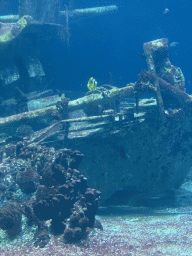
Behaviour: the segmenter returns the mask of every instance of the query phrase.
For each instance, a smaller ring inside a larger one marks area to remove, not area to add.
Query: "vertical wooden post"
[[[165,112],[163,104],[163,100],[161,94],[159,84],[159,80],[157,76],[154,62],[153,57],[153,53],[161,47],[165,46],[164,45],[164,41],[161,39],[153,41],[152,42],[144,43],[143,47],[146,58],[147,63],[149,71],[150,72],[152,73],[155,78],[155,82],[154,83],[157,100],[157,104],[158,106],[161,119],[162,123],[165,123],[166,119]]]

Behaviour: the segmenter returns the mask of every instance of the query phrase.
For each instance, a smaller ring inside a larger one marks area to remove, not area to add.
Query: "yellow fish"
[[[97,86],[97,81],[92,77],[91,77],[88,82],[87,86],[90,91],[92,91],[96,90]]]

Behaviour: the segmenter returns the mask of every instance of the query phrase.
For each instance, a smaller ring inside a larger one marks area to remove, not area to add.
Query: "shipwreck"
[[[68,148],[81,151],[84,157],[79,169],[88,179],[89,186],[102,192],[101,202],[105,202],[119,189],[123,188],[131,192],[136,191],[144,195],[152,196],[178,189],[182,184],[191,168],[192,156],[192,97],[185,92],[185,80],[181,69],[171,64],[168,53],[169,47],[166,39],[160,39],[143,44],[143,49],[149,70],[142,70],[138,77],[138,81],[128,84],[121,88],[105,85],[82,97],[71,101],[63,95],[53,95],[48,91],[40,93],[29,93],[24,95],[19,90],[17,102],[2,101],[0,107],[4,114],[0,119],[1,147],[2,159],[5,155],[6,143],[15,143],[19,140],[23,140],[29,148],[39,145],[44,145],[58,149]],[[34,16],[38,20],[34,9],[27,9],[24,5],[20,10],[21,15],[28,15],[21,18],[17,16],[3,18],[8,22],[10,18],[14,22],[6,33],[10,36],[6,48],[13,42],[17,42],[17,38],[28,35],[32,33],[41,33],[42,29],[52,28],[53,36],[59,25],[52,24],[45,26],[45,21],[34,22],[30,15]],[[10,83],[15,82],[12,86],[17,86],[17,81],[22,74],[19,70],[17,64],[21,60],[17,59],[10,67],[5,65],[0,69],[1,87],[5,86]],[[37,56],[31,58],[31,52],[26,51],[26,55],[29,77],[33,77],[33,83],[39,83],[41,77],[44,73]],[[47,22],[56,22],[59,15],[63,15],[67,19],[76,15],[81,15],[83,11],[68,12],[68,10],[58,13],[57,8],[52,19]],[[116,10],[115,6],[100,10],[106,12]],[[95,13],[99,10],[84,10],[84,14],[89,11]],[[5,43],[0,40],[0,48],[5,47]],[[13,44],[16,49],[18,44]],[[0,55],[4,52],[0,50]],[[45,18],[48,16],[40,16]]]

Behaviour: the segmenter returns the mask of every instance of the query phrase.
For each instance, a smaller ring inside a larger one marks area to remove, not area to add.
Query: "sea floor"
[[[60,255],[81,255],[85,256],[98,255],[104,256],[111,255],[125,255],[129,256],[133,255],[137,256],[148,255],[156,256],[161,255],[177,255],[188,256],[192,255],[192,207],[169,208],[157,210],[141,207],[134,208],[129,206],[116,206],[114,207],[100,208],[97,218],[100,219],[103,225],[103,231],[96,229],[91,231],[87,239],[75,245],[63,243],[62,237],[52,237],[48,245],[44,248],[36,248],[30,245],[30,241],[27,241],[27,234],[23,234],[17,242],[12,241],[6,245],[1,245],[0,252],[1,256],[41,255],[51,255],[55,256]]]
[[[174,197],[163,198],[150,198],[141,202],[147,202],[150,206],[140,206],[134,207],[130,204],[125,206],[114,206],[100,207],[96,218],[101,221],[103,227],[103,231],[99,229],[92,229],[86,239],[76,244],[65,244],[62,236],[51,236],[49,243],[43,248],[34,247],[34,234],[36,226],[28,227],[23,218],[23,229],[16,238],[11,240],[3,230],[0,230],[0,256],[23,256],[31,255],[35,256],[40,255],[45,256],[49,255],[56,256],[62,255],[71,256],[95,256],[93,255],[104,256],[122,255],[131,256],[158,256],[163,255],[170,256],[174,255],[181,256],[192,256],[192,185],[191,176],[176,193]],[[119,202],[121,201],[119,197]]]

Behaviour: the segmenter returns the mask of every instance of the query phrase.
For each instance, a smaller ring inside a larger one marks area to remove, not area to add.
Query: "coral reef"
[[[0,228],[7,231],[8,235],[12,236],[13,237],[18,234],[21,230],[22,225],[21,222],[22,215],[21,214],[21,210],[19,204],[18,204],[14,202],[7,202],[1,207],[0,212]]]
[[[0,228],[7,231],[9,235],[16,236],[21,231],[22,223],[22,214],[26,217],[28,226],[34,225],[37,227],[34,235],[35,246],[43,247],[49,242],[50,234],[58,235],[62,235],[65,242],[73,243],[85,238],[89,232],[89,228],[94,228],[95,215],[99,205],[100,192],[94,189],[88,187],[87,178],[77,170],[83,159],[83,155],[78,150],[62,149],[57,151],[53,148],[48,148],[44,146],[36,146],[28,147],[25,142],[19,142],[16,144],[8,144],[3,151],[1,170],[4,170],[3,180],[12,180],[4,186],[4,191],[11,190],[7,198],[8,202],[4,204],[2,199],[1,203],[3,204],[0,210]],[[19,200],[21,204],[13,203],[9,200],[14,199]],[[47,220],[50,223],[47,227]]]
[[[40,179],[40,177],[38,173],[32,168],[25,168],[27,169],[22,169],[19,171],[18,172],[16,177],[16,181],[22,191],[23,192],[28,194],[31,193],[35,192],[39,183]]]
[[[51,220],[51,230],[56,234],[60,234],[64,232],[64,236],[65,240],[70,242],[79,240],[87,234],[87,227],[93,227],[96,211],[98,209],[100,194],[97,190],[88,188],[87,179],[76,170],[82,159],[82,155],[77,151],[72,152],[71,150],[60,150],[56,155],[53,163],[45,168],[42,177],[41,184],[36,193],[36,199],[33,203],[32,207],[35,215],[42,221]],[[69,218],[69,224],[66,220]]]

